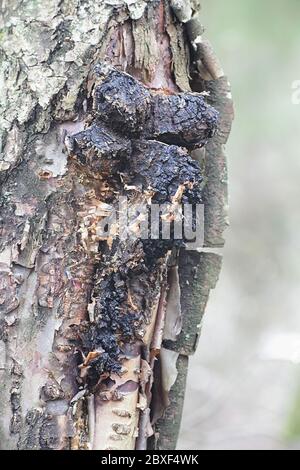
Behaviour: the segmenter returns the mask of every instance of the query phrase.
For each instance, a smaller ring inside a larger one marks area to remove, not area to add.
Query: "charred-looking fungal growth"
[[[154,192],[152,200],[159,203],[171,203],[180,187],[184,189],[180,198],[184,202],[188,202],[194,204],[201,202],[201,195],[200,186],[202,179],[198,162],[193,160],[186,149],[172,145],[168,145],[154,141],[139,140],[141,141],[134,141],[132,147],[132,153],[128,177],[129,184],[138,186],[144,191],[150,188]]]
[[[163,91],[152,91],[126,73],[105,65],[96,67],[97,78],[93,96],[93,108],[88,117],[89,126],[83,131],[68,138],[68,146],[71,157],[114,186],[114,195],[126,195],[132,206],[138,194],[149,209],[150,204],[169,204],[171,217],[172,204],[183,203],[194,205],[201,203],[201,184],[202,180],[199,163],[192,158],[188,150],[203,146],[215,132],[218,119],[218,112],[207,104],[202,94],[188,93],[165,95]],[[142,342],[151,319],[151,300],[159,295],[159,271],[168,252],[183,241],[176,239],[172,232],[170,240],[145,240],[129,231],[127,235],[116,232],[114,238],[104,248],[102,241],[100,261],[95,273],[95,285],[92,295],[93,312],[91,321],[80,325],[79,333],[83,358],[81,365],[81,378],[91,391],[111,374],[122,374],[122,364],[128,353],[128,344],[138,341]],[[113,206],[118,202],[110,195],[109,203]],[[139,219],[137,215],[133,228]]]
[[[149,90],[132,77],[115,69],[104,66],[96,66],[96,72],[100,77],[104,77],[103,83],[95,88],[94,109],[97,115],[102,121],[107,123],[122,134],[127,133],[132,136],[139,136],[143,131],[146,123],[150,119],[151,113],[151,94]]]
[[[183,93],[171,95],[152,92],[132,77],[115,69],[98,66],[96,70],[100,77],[105,76],[104,81],[96,87],[95,92],[94,109],[98,118],[107,123],[115,130],[132,138],[145,138],[149,140],[156,140],[170,144],[191,148],[197,148],[204,145],[209,138],[213,136],[216,129],[218,114],[215,109],[207,104],[203,95],[195,93]]]
[[[148,123],[147,136],[166,143],[191,148],[198,148],[206,143],[209,138],[213,137],[216,129],[217,114],[215,110],[205,102],[204,96],[198,94],[188,93],[183,94],[171,95],[155,95],[152,101],[151,112],[152,118]]]
[[[120,167],[123,163],[127,161],[131,153],[131,143],[129,139],[115,133],[114,131],[107,128],[102,124],[94,123],[90,127],[74,136],[68,137],[68,146],[75,153],[78,160],[81,164],[88,166],[89,169],[98,173],[103,176],[113,175]]]

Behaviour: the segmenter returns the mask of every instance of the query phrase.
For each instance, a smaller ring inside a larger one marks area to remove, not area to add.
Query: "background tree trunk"
[[[223,148],[230,130],[232,108],[227,81],[207,42],[203,39],[199,19],[195,13],[198,2],[182,2],[178,1],[66,0],[1,0],[0,62],[0,235],[0,449],[98,449],[110,446],[102,431],[105,427],[105,407],[99,396],[86,396],[79,388],[74,326],[88,319],[88,310],[95,281],[95,270],[99,261],[98,245],[85,223],[86,215],[101,203],[98,180],[69,160],[64,147],[65,135],[82,131],[93,80],[91,73],[95,64],[104,59],[139,79],[148,87],[173,91],[210,91],[208,101],[221,111],[221,132],[202,150],[194,153],[201,162],[207,179],[204,191],[206,225],[205,244],[211,248],[223,246],[223,232],[226,225],[226,165]],[[201,320],[210,289],[214,287],[221,265],[219,256],[207,251],[190,255],[188,264],[184,255],[179,258],[179,281],[181,288],[181,305],[184,318],[183,329],[178,339],[164,341],[161,357],[156,366],[157,377],[163,372],[166,364],[175,363],[175,374],[165,392],[171,391],[169,409],[157,424],[156,433],[151,445],[162,448],[173,448],[176,444],[182,408],[184,383],[189,355],[195,350]],[[118,448],[134,448],[138,426],[135,421],[128,437],[112,445]],[[149,434],[138,439],[140,448],[144,448]],[[141,420],[149,413],[149,402],[142,413]],[[170,420],[177,425],[170,429]],[[138,400],[131,395],[126,400]],[[162,396],[160,390],[154,400]]]

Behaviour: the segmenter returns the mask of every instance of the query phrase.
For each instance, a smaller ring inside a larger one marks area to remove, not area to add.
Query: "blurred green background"
[[[205,320],[199,349],[191,364],[183,424],[179,448],[192,449],[300,449],[300,264],[299,260],[300,198],[300,106],[292,103],[292,83],[300,78],[300,0],[202,0],[202,17],[206,32],[223,64],[232,85],[236,114],[234,126],[227,149],[230,175],[230,211],[231,227],[227,234],[227,245],[224,251],[224,266],[220,281],[210,300]]]

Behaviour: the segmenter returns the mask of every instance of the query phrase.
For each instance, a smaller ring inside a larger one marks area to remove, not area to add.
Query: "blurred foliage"
[[[286,441],[291,442],[300,441],[300,387],[298,391],[297,391],[295,399],[293,403],[292,402],[292,407],[290,413],[288,417],[286,429],[283,437]]]

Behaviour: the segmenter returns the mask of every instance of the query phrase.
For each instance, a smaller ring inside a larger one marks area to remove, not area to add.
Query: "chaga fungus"
[[[132,304],[129,293],[128,285],[131,279],[143,277],[143,273],[149,274],[148,267],[144,261],[146,254],[140,241],[136,241],[134,244],[139,262],[126,264],[126,252],[125,261],[123,256],[124,250],[118,246],[116,251],[112,253],[111,257],[107,258],[99,264],[95,274],[95,284],[93,295],[95,300],[94,315],[94,322],[90,324],[86,323],[81,325],[80,334],[84,356],[88,356],[90,352],[98,353],[88,364],[87,386],[92,390],[97,384],[101,375],[108,373],[122,374],[122,360],[125,356],[122,348],[124,344],[143,339],[138,333],[145,320],[145,312]],[[110,264],[114,264],[114,269],[111,273]],[[151,292],[150,280],[147,292]],[[158,263],[158,257],[154,262]]]
[[[119,132],[127,134],[133,138],[137,136],[152,140],[156,140],[170,144],[186,147],[191,149],[200,147],[206,144],[209,138],[213,137],[217,126],[219,114],[213,107],[206,103],[204,96],[198,93],[181,93],[172,95],[151,91],[131,76],[122,72],[109,68],[108,76],[95,88],[94,97],[94,109],[98,117]]]
[[[153,138],[166,143],[182,146],[193,149],[205,145],[209,139],[214,135],[218,118],[218,112],[212,107],[206,103],[203,95],[194,93],[182,93],[177,95],[164,95],[158,94],[153,96],[152,100],[151,119],[148,125],[149,138]]]
[[[202,180],[199,163],[193,160],[186,149],[172,145],[168,145],[155,141],[139,140],[132,143],[133,150],[130,162],[128,178],[128,184],[140,187],[144,191],[153,190],[154,194],[153,199],[153,203],[171,203],[180,185],[184,186],[183,202],[194,204],[201,203],[201,194],[200,185]]]
[[[117,206],[117,195],[127,195],[128,188],[133,199],[147,201],[149,211],[151,204],[166,204],[173,208],[174,203],[195,205],[201,203],[201,173],[199,164],[190,155],[189,150],[203,146],[215,133],[218,120],[218,112],[206,103],[203,95],[195,93],[166,94],[161,90],[150,90],[131,76],[105,64],[96,67],[97,80],[93,95],[93,109],[88,111],[88,128],[68,138],[67,144],[70,156],[84,165],[93,173],[108,181],[114,178],[117,182],[114,188]],[[85,368],[83,376],[89,389],[93,390],[101,377],[107,377],[111,373],[121,374],[124,346],[143,339],[143,328],[153,307],[150,300],[156,297],[162,264],[169,250],[175,247],[184,245],[184,240],[176,240],[172,230],[170,240],[141,239],[133,240],[129,237],[121,240],[117,235],[112,244],[99,247],[101,260],[96,268],[92,295],[94,309],[92,321],[81,324],[79,329],[80,345],[84,360],[80,368]],[[134,297],[130,291],[133,285],[137,289]]]
[[[116,171],[126,164],[127,160],[131,154],[131,141],[115,133],[114,131],[110,130],[101,123],[94,123],[88,128],[69,138],[70,145],[74,154],[80,163],[86,165],[90,170],[95,171],[104,176],[113,176]]]
[[[110,69],[108,75],[101,85],[96,86],[94,96],[94,109],[98,117],[118,131],[122,133],[127,132],[132,135],[139,135],[143,130],[145,123],[150,117],[151,107],[150,109],[151,96],[150,91],[142,84],[129,75],[114,69]]]

